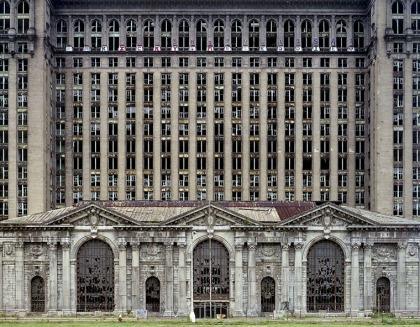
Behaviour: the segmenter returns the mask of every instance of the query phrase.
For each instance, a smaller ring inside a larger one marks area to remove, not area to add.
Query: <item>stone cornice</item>
[[[285,10],[322,10],[327,11],[332,10],[337,11],[343,11],[347,10],[365,12],[369,9],[369,0],[264,0],[260,1],[250,0],[233,0],[229,1],[219,0],[206,1],[202,0],[109,0],[53,0],[53,8],[55,11],[78,10],[104,10],[106,11],[130,9],[147,10],[152,10],[170,12],[183,9],[188,11],[197,10],[211,10],[214,12],[221,12],[233,9],[239,12],[246,10],[256,10],[260,11],[267,9],[281,12]]]

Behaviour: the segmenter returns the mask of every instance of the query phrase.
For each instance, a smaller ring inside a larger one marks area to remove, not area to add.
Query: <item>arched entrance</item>
[[[160,312],[160,282],[158,278],[154,277],[149,277],[146,281],[146,308],[148,312]]]
[[[331,312],[344,312],[344,254],[340,246],[334,242],[325,240],[315,244],[310,248],[307,259],[307,308],[308,312],[328,311]]]
[[[44,279],[39,276],[35,276],[31,281],[31,312],[45,312],[45,286]]]
[[[209,239],[198,244],[193,251],[193,289],[194,311],[197,318],[214,318],[218,314],[228,315],[229,301],[229,253],[225,246],[220,242],[215,240]]]
[[[102,311],[114,311],[114,256],[112,250],[108,244],[100,240],[90,240],[83,244],[80,248],[77,255],[77,311],[81,312]]]
[[[376,308],[377,312],[390,312],[390,281],[387,277],[382,277],[377,280],[376,289]]]
[[[275,309],[275,282],[273,278],[271,277],[266,277],[262,279],[261,284],[261,312],[266,313],[270,312],[271,314]]]

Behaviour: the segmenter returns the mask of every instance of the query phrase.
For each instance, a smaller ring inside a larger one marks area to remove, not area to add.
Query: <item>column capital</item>
[[[22,239],[18,239],[16,243],[15,242],[15,247],[19,249],[22,249],[24,246],[24,241]]]
[[[141,243],[140,240],[136,239],[135,239],[131,241],[130,242],[130,243],[133,249],[135,249],[133,248],[137,249],[139,248]]]
[[[297,241],[299,242],[295,242],[294,245],[295,249],[300,250],[304,249],[303,248],[304,244],[302,241]]]
[[[71,244],[70,240],[68,239],[64,239],[60,241],[60,243],[63,249],[69,249]]]
[[[255,251],[257,247],[257,242],[248,242],[247,245],[249,250]]]
[[[397,246],[399,250],[401,250],[406,249],[408,245],[406,241],[402,241],[398,242]]]
[[[367,243],[364,243],[364,248],[367,250],[371,250],[373,246],[373,243],[369,242],[365,242]]]
[[[360,248],[361,244],[360,242],[352,242],[351,246],[352,248],[352,250],[358,250]]]
[[[179,242],[181,243],[177,243],[177,246],[181,249],[185,249],[186,247],[186,243],[184,242]]]
[[[47,244],[49,251],[56,251],[57,249],[57,243],[58,242],[54,241],[51,240],[47,242]]]
[[[126,250],[127,244],[127,243],[125,239],[121,239],[119,240],[118,241],[118,247],[120,251],[122,250]]]
[[[244,243],[241,241],[235,241],[234,248],[235,246],[235,250],[242,250],[243,248]]]
[[[286,243],[281,245],[282,250],[287,251],[289,250],[290,246],[290,245]]]
[[[166,250],[171,250],[173,246],[174,243],[170,241],[166,241],[168,242],[164,242],[164,247],[165,245]]]

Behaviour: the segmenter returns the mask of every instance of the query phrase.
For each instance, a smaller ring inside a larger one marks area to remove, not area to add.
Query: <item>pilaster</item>
[[[294,244],[295,252],[295,281],[294,290],[295,288],[294,311],[296,315],[298,315],[302,312],[303,308],[302,307],[302,290],[303,292],[302,286],[303,288],[302,281],[302,256],[303,242],[299,242]]]
[[[372,286],[372,244],[365,243],[364,246],[364,306],[365,314],[368,315],[372,313],[372,291],[373,293]]]
[[[257,305],[256,286],[257,288],[256,281],[256,250],[257,244],[252,242],[248,244],[248,304],[247,317],[257,317]]]
[[[242,274],[243,266],[243,260],[242,256],[243,250],[243,243],[238,241],[235,245],[235,307],[234,316],[244,316],[243,307],[243,299],[242,295],[243,287],[243,278]]]
[[[25,301],[24,294],[24,282],[25,284],[24,277],[24,243],[21,239],[15,244],[16,250],[15,268],[16,276],[16,302],[17,312],[22,312],[26,310],[24,305]]]
[[[165,244],[165,271],[166,293],[165,310],[163,315],[167,317],[171,317],[174,315],[173,304],[173,248],[173,242],[169,242]]]
[[[396,311],[401,312],[406,309],[406,254],[407,242],[398,242],[397,265],[397,300]]]
[[[179,282],[178,311],[178,316],[184,316],[188,315],[189,311],[186,300],[187,296],[186,281],[186,244],[182,243],[178,243],[179,253],[179,259],[178,278]]]
[[[136,240],[132,242],[131,241],[132,257],[132,292],[131,304],[132,310],[139,308],[140,308],[139,293],[140,287],[139,278],[140,280],[139,262],[139,258],[140,250],[139,252],[140,242]]]
[[[120,296],[119,303],[119,311],[123,313],[127,311],[127,284],[126,280],[127,274],[127,244],[125,240],[119,240],[118,246],[119,250],[119,272],[119,298]]]
[[[63,312],[67,314],[71,312],[71,307],[70,294],[71,284],[70,261],[70,241],[68,240],[63,240],[62,242],[61,240],[62,252],[62,257],[63,263],[62,261],[63,271],[62,273],[63,277],[62,276],[63,283]]]
[[[351,270],[351,314],[356,316],[359,311],[360,290],[359,283],[359,270],[360,272],[359,263],[359,253],[360,243],[354,242],[352,245],[352,249]]]
[[[53,241],[48,243],[49,265],[49,281],[48,286],[49,284],[48,293],[48,311],[52,313],[57,312],[57,243]]]

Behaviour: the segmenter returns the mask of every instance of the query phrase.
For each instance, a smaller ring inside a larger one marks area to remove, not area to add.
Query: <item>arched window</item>
[[[205,51],[207,46],[207,31],[206,22],[202,20],[199,20],[196,25],[196,49],[199,51]]]
[[[401,1],[397,0],[392,5],[392,25],[393,33],[396,34],[403,34],[404,32],[404,18],[403,13],[404,15],[404,10],[403,5]]]
[[[41,312],[45,312],[45,285],[44,280],[41,276],[37,276],[31,279],[31,312],[35,312],[39,313]]]
[[[344,254],[340,246],[334,242],[325,240],[314,244],[310,249],[307,257],[308,261],[307,270],[307,304],[308,312],[317,312],[321,310],[331,312],[340,312],[344,311],[344,290],[345,286],[344,277]]]
[[[295,44],[295,35],[294,37],[295,31],[295,27],[293,21],[289,20],[287,20],[284,24],[284,47],[287,48],[294,48]]]
[[[57,40],[56,44],[58,48],[63,48],[67,45],[68,41],[67,36],[68,31],[68,27],[67,22],[63,20],[59,20],[56,25],[56,38]]]
[[[353,46],[357,49],[365,48],[364,47],[364,26],[362,22],[362,21],[359,20],[354,23],[354,31],[353,29],[354,34],[353,38],[354,38],[353,42]]]
[[[100,21],[96,19],[92,21],[91,26],[91,45],[92,49],[96,50],[102,47],[102,25]]]
[[[108,244],[98,239],[94,239],[86,242],[79,249],[77,256],[77,312],[106,311],[114,311],[114,257],[113,252]]]
[[[136,47],[137,43],[137,34],[136,36],[137,30],[137,26],[136,22],[132,19],[131,19],[127,21],[126,26],[126,45],[128,49],[133,49]]]
[[[319,24],[319,47],[322,48],[329,48],[330,44],[330,26],[328,21],[326,20],[322,20]]]
[[[29,28],[29,3],[25,0],[23,0],[18,4],[17,9],[17,33],[20,34],[26,34]]]
[[[256,20],[254,19],[249,22],[249,27],[248,25],[249,31],[249,47],[251,51],[255,51],[259,49],[259,41],[260,23]]]
[[[149,20],[147,20],[144,22],[143,29],[143,44],[144,48],[149,49],[154,47],[154,25],[153,21]]]
[[[382,277],[377,280],[376,289],[376,308],[377,312],[390,312],[390,281],[387,277]]]
[[[179,39],[178,46],[180,49],[184,49],[184,50],[189,48],[189,32],[190,32],[189,28],[189,24],[187,20],[184,20],[180,21],[178,29]]]
[[[221,19],[217,19],[214,23],[214,48],[218,50],[222,50],[224,47],[224,34],[225,30],[224,23]]]
[[[343,49],[347,47],[347,33],[346,22],[343,20],[339,20],[336,25],[336,44],[337,48],[342,49]]]
[[[109,46],[109,51],[114,51],[118,50],[120,42],[119,40],[120,34],[120,25],[118,21],[116,20],[111,20],[109,24],[109,41],[108,48]]]
[[[0,1],[0,33],[3,34],[7,33],[10,28],[10,5],[8,1]]]
[[[73,41],[73,46],[76,48],[82,48],[84,47],[85,29],[85,25],[83,21],[79,19],[74,22],[74,28],[73,30],[74,34]]]
[[[171,22],[167,19],[166,19],[162,21],[161,26],[161,47],[165,49],[167,49],[171,48],[171,44],[172,40],[171,38],[172,32],[172,26]]]
[[[219,314],[227,314],[229,303],[230,288],[229,273],[229,255],[228,251],[224,245],[218,241],[211,239],[199,243],[194,249],[193,254],[193,292],[194,310],[196,317],[201,318],[207,317],[212,318]]]
[[[267,48],[276,48],[277,46],[277,24],[275,20],[271,19],[266,23],[266,42]]]
[[[415,1],[412,3],[411,10],[411,26],[414,33],[420,33],[420,1]]]
[[[266,313],[270,312],[274,312],[275,308],[275,282],[273,278],[271,277],[264,277],[261,282],[261,312]]]
[[[232,22],[231,31],[231,35],[232,49],[241,50],[242,48],[242,23],[238,20],[236,20]]]
[[[154,277],[149,277],[146,281],[146,310],[149,312],[160,312],[160,282],[158,278]]]
[[[308,20],[304,20],[301,24],[301,44],[302,48],[312,48],[312,25],[310,21]]]

